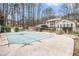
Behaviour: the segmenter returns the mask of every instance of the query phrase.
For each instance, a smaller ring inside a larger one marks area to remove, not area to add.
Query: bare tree
[[[50,7],[47,8],[42,11],[43,19],[44,19],[43,22],[44,23],[47,21],[45,20],[51,19],[54,13],[53,9]]]
[[[63,4],[62,5],[59,11],[60,11],[63,17],[63,18],[70,19],[77,19],[78,14],[79,12],[78,13],[79,5],[78,3],[65,3]]]
[[[37,24],[41,24],[40,23],[41,11],[42,4],[40,3],[38,3],[37,8]]]

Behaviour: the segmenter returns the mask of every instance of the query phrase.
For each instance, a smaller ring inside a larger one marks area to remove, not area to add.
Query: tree
[[[63,5],[59,8],[61,9],[59,10],[61,15],[64,16],[68,14],[69,10],[67,4],[63,3],[65,4],[61,4]]]
[[[59,11],[60,11],[63,17],[63,18],[68,19],[76,19],[74,20],[78,19],[77,16],[78,12],[79,14],[78,8],[79,10],[79,4],[77,3],[66,3],[62,4],[62,5]]]
[[[27,4],[23,3],[18,4],[20,3],[1,3],[0,6],[0,11],[3,15],[4,24],[7,25],[8,25],[8,21],[12,22],[11,23],[11,27],[18,26],[24,27],[22,28],[25,29],[27,28],[27,30],[29,26],[34,26],[41,23],[43,21],[41,20],[40,20],[42,12],[42,7],[41,9],[42,5],[41,3],[25,3]],[[46,9],[49,10],[45,12],[48,13],[45,15],[48,15],[47,17],[51,16],[51,8]]]
[[[0,25],[3,26],[5,25],[4,16],[2,12],[0,10]]]
[[[54,13],[53,9],[50,7],[47,8],[42,11],[43,19],[44,19],[43,22],[44,23],[47,21],[45,20],[51,19],[53,17]]]
[[[37,5],[37,25],[41,23],[40,22],[41,10],[42,5],[43,4],[39,3]]]

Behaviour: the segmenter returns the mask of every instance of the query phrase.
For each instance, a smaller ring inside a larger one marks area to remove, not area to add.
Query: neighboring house
[[[58,18],[55,19],[51,19],[46,21],[46,24],[49,26],[47,27],[54,28],[57,30],[72,31],[76,31],[78,29],[76,28],[77,26],[76,22],[71,21],[69,20]]]

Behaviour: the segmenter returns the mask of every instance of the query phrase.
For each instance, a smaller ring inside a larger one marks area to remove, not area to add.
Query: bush
[[[15,32],[18,32],[19,30],[19,28],[15,28]]]
[[[48,28],[48,26],[46,25],[41,25],[41,29],[43,30],[47,30]]]
[[[5,27],[3,26],[1,26],[1,31],[0,32],[3,33],[5,32]]]
[[[39,30],[37,26],[35,29],[37,32]]]
[[[77,31],[72,32],[75,34],[79,34],[79,32]]]
[[[7,32],[11,32],[11,28],[9,27],[5,27],[5,31]]]
[[[11,28],[6,26],[1,26],[1,28],[0,32],[2,33],[7,32],[11,32]]]
[[[40,28],[39,31],[42,32],[42,28]]]

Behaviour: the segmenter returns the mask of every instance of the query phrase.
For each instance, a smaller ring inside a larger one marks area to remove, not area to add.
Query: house
[[[65,32],[68,31],[76,31],[78,29],[76,28],[77,26],[76,22],[71,21],[69,20],[58,18],[54,19],[51,19],[46,21],[46,24],[49,26],[47,27],[54,28],[57,30],[64,30]]]
[[[78,31],[79,33],[79,22],[76,22],[76,31]]]
[[[48,25],[46,24],[40,24],[34,27],[36,31],[37,30],[41,30],[39,29],[43,30],[48,29]]]
[[[72,21],[67,20],[63,19],[65,20],[62,20],[59,22],[55,24],[56,31],[57,30],[64,30],[65,32],[68,31],[75,31],[76,29],[76,23]]]
[[[41,26],[46,25],[47,27],[47,24],[40,24],[34,27],[39,28],[41,28]]]
[[[56,23],[62,20],[60,19],[62,18],[54,18],[56,19],[51,19],[46,21],[46,24],[49,26],[47,27],[54,28]]]

